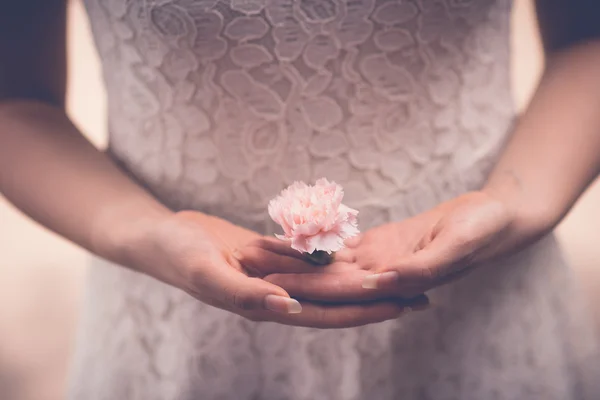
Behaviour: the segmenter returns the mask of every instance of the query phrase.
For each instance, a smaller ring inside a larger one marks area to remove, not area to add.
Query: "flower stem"
[[[330,264],[333,260],[333,252],[332,254],[328,253],[325,251],[318,250],[311,253],[305,253],[306,258],[312,263],[316,265],[325,265]]]

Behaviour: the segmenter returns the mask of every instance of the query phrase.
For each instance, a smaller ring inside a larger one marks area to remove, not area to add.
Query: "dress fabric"
[[[268,235],[278,231],[266,213],[268,201],[293,180],[311,181],[324,176],[344,185],[346,204],[360,211],[360,229],[410,217],[452,197],[481,186],[503,147],[515,117],[509,82],[509,29],[511,1],[501,0],[85,0],[101,61],[108,95],[110,152],[122,166],[172,209],[196,209]],[[414,313],[393,321],[353,329],[321,330],[252,322],[201,303],[174,288],[105,261],[96,260],[91,267],[70,389],[70,399],[101,400],[399,400],[575,400],[600,399],[598,346],[589,315],[552,235],[507,260],[480,268],[461,281],[431,291],[434,310]]]

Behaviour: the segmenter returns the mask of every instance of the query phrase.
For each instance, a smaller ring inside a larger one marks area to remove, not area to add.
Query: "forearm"
[[[514,213],[517,236],[538,236],[553,228],[562,218],[600,170],[600,40],[579,45],[551,56],[539,86],[529,107],[520,120],[509,143],[492,173],[484,189],[505,202]]]
[[[125,265],[130,264],[130,248],[140,241],[153,223],[171,212],[119,170],[106,155],[99,151],[82,136],[60,108],[41,103],[24,101],[20,102],[0,102],[0,192],[25,213],[43,225],[83,247],[103,257]]]

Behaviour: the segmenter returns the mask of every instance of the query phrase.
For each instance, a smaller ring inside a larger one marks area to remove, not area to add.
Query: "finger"
[[[362,286],[369,289],[376,289],[386,291],[396,288],[408,292],[413,291],[422,292],[465,274],[470,263],[468,259],[472,251],[465,246],[460,246],[447,238],[438,236],[424,248],[406,257],[381,271],[366,277]]]
[[[263,247],[255,246],[245,246],[237,251],[235,256],[242,266],[247,269],[254,272],[257,276],[263,276],[274,273],[314,273],[318,267],[302,259],[272,251]]]
[[[364,279],[371,273],[361,270],[356,270],[350,272],[334,273],[292,274],[274,274],[266,276],[265,280],[285,289],[293,298],[332,303],[340,303],[366,301],[392,298],[409,298],[414,297],[422,293],[411,289],[403,291],[396,286],[391,286],[377,290],[366,290],[363,286]]]
[[[261,248],[268,251],[285,256],[301,259],[304,259],[303,253],[297,250],[292,248],[290,242],[275,238],[265,236],[253,241],[247,246]]]
[[[379,298],[379,293],[375,293],[361,289],[361,283],[367,274],[361,270],[347,273],[317,273],[295,274],[272,274],[265,277],[265,280],[283,288],[292,296],[301,299],[307,299],[313,301],[340,302],[344,302],[364,300],[373,300]]]
[[[423,300],[419,303],[410,303],[398,301],[386,301],[358,304],[334,305],[327,305],[308,302],[303,303],[303,313],[283,316],[276,316],[275,322],[291,325],[327,329],[333,329],[353,327],[386,321],[386,320],[395,319],[404,314],[413,310],[422,310],[428,307],[428,300]]]
[[[258,278],[249,277],[232,267],[223,259],[216,257],[207,264],[208,268],[200,268],[192,274],[191,290],[192,294],[201,299],[209,299],[214,302],[221,304],[228,310],[239,314],[259,310],[263,311],[267,310],[277,313],[288,314],[301,312],[302,307],[298,301],[290,298],[289,294],[282,288]]]
[[[355,248],[359,246],[364,236],[363,232],[358,234],[345,240],[344,243],[345,247],[350,249]]]
[[[458,244],[454,241],[438,236],[431,243],[421,250],[413,254],[413,256],[400,261],[393,269],[401,273],[401,279],[419,285],[434,285],[459,272],[471,264],[470,257],[474,252],[471,248]]]
[[[357,260],[357,252],[355,248],[345,248],[335,253],[334,258],[335,261],[345,262],[348,263],[355,263]]]
[[[355,263],[357,258],[357,253],[356,249],[362,241],[364,235],[362,233],[345,240],[343,249],[335,253],[334,260],[347,263]]]

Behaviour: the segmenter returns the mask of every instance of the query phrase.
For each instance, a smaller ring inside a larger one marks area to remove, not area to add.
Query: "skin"
[[[600,47],[591,9],[598,7],[588,1],[540,1],[539,14],[548,63],[540,88],[484,189],[466,194],[409,220],[384,225],[367,232],[348,243],[348,248],[337,255],[336,262],[316,272],[285,245],[213,217],[192,211],[172,212],[155,200],[151,194],[120,170],[109,156],[95,149],[69,120],[64,111],[65,83],[65,3],[61,0],[41,0],[18,2],[7,2],[0,17],[0,54],[11,54],[0,62],[0,191],[21,210],[41,224],[98,255],[184,290],[200,300],[251,319],[325,328],[335,328],[361,325],[398,317],[409,306],[422,309],[428,304],[423,292],[463,274],[485,260],[496,258],[527,245],[553,228],[600,169],[600,73]],[[298,305],[290,296],[302,300],[302,313],[297,313]]]
[[[327,271],[343,284],[331,286],[320,294],[323,301],[344,301],[351,298],[375,298],[394,295],[408,298],[459,278],[486,262],[499,259],[516,252],[544,236],[558,224],[586,188],[600,172],[600,56],[600,5],[590,1],[539,0],[536,4],[546,58],[546,67],[538,88],[528,108],[517,125],[507,146],[483,188],[443,203],[428,211],[406,220],[377,227],[348,242],[348,248],[336,255],[336,262]],[[291,295],[302,296],[307,286],[295,281],[293,275],[277,275],[266,277],[269,281],[284,286]]]
[[[201,301],[257,321],[274,321],[285,324],[325,328],[351,327],[396,318],[404,312],[408,304],[425,305],[428,300],[424,296],[409,302],[396,299],[384,299],[361,304],[325,304],[303,300],[302,306],[282,288],[261,278],[267,274],[277,272],[313,272],[315,267],[289,255],[290,250],[287,246],[219,219],[193,211],[173,212],[162,205],[146,190],[123,172],[110,157],[92,146],[71,122],[65,112],[66,53],[65,36],[66,5],[64,0],[38,0],[23,2],[0,0],[0,54],[9,55],[0,59],[0,192],[26,214],[46,227],[103,258],[148,275],[187,292]]]

